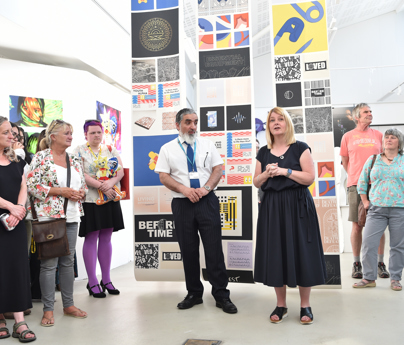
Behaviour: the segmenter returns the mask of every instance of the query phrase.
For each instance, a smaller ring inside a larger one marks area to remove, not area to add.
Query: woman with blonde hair
[[[23,220],[26,214],[25,203],[27,196],[26,182],[23,169],[25,165],[24,160],[18,158],[11,146],[13,135],[10,122],[4,117],[0,116],[0,215],[4,217],[7,213],[6,226],[1,223],[0,228],[0,270],[1,283],[0,288],[0,339],[8,338],[10,334],[3,313],[13,310],[15,322],[13,329],[13,337],[18,338],[22,342],[28,342],[36,340],[36,336],[28,327],[24,320],[24,315],[23,311],[32,308],[30,288],[28,260],[27,256],[26,231]]]
[[[300,320],[301,324],[310,324],[314,321],[310,305],[311,286],[325,284],[326,270],[318,220],[313,199],[308,189],[315,179],[315,173],[311,150],[308,145],[295,139],[293,124],[289,115],[284,109],[277,107],[269,111],[266,130],[267,145],[260,149],[257,156],[256,167],[253,183],[257,188],[261,187],[264,193],[258,219],[254,277],[256,281],[275,288],[277,299],[277,305],[270,317],[271,323],[279,323],[288,315],[286,301],[286,286],[293,287],[299,286],[301,301]]]
[[[46,129],[45,141],[49,148],[38,152],[33,158],[27,178],[28,190],[33,202],[39,221],[62,217],[66,218],[66,229],[70,254],[65,256],[41,260],[40,282],[44,312],[41,325],[47,327],[54,325],[55,274],[57,265],[59,264],[59,276],[63,305],[64,315],[79,318],[87,318],[87,313],[74,306],[73,297],[74,273],[74,258],[79,222],[83,212],[81,203],[85,196],[87,189],[79,158],[66,152],[67,148],[71,146],[73,128],[69,123],[59,120],[53,120]],[[70,187],[68,186],[67,173],[67,160],[69,163],[71,172]],[[65,214],[64,207],[66,197],[68,201]]]

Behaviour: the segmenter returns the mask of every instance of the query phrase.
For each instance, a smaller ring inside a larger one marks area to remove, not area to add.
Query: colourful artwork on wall
[[[179,135],[166,135],[162,136],[133,136],[133,150],[134,154],[133,158],[134,166],[134,186],[158,186],[162,185],[160,181],[159,176],[154,170],[158,159],[158,155],[162,146],[166,143],[176,138]]]
[[[97,101],[96,104],[96,111],[97,119],[101,120],[104,130],[104,134],[102,144],[106,145],[110,145],[114,147],[121,153],[121,111],[118,110]]]
[[[63,105],[61,100],[52,100],[35,97],[17,96],[9,96],[9,117],[10,121],[22,127],[45,127],[54,120],[63,120]]]
[[[131,11],[139,11],[150,10],[154,9],[154,0],[131,0]]]
[[[199,48],[200,50],[213,49],[214,47],[214,39],[213,34],[210,34],[206,35],[199,35]]]
[[[334,168],[334,162],[319,162],[317,163],[318,177],[320,178],[324,178],[335,177]]]
[[[319,188],[319,196],[322,197],[334,196],[336,195],[335,190],[335,181],[333,180],[328,180],[326,181],[320,181],[318,182]]]
[[[328,50],[327,35],[327,27],[325,7],[325,0],[281,5],[274,5],[272,9],[275,55],[285,55],[306,53],[324,51]]]
[[[132,107],[135,109],[151,109],[156,108],[157,104],[156,88],[156,84],[133,84],[132,87]]]
[[[249,31],[241,31],[239,32],[235,32],[234,35],[234,46],[236,47],[247,46],[250,44],[249,37]]]
[[[216,47],[220,49],[221,48],[228,48],[232,47],[232,34],[230,33],[219,33],[217,34],[216,35]]]

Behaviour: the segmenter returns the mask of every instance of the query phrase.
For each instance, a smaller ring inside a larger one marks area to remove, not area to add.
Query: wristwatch
[[[207,185],[202,186],[209,192],[211,191],[211,188]]]
[[[292,173],[292,169],[288,169],[287,172],[286,177],[289,178],[289,177]]]

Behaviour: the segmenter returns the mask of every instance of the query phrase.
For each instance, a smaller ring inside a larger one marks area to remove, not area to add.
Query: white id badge
[[[199,179],[199,173],[196,171],[191,171],[193,172],[189,172],[189,176],[190,180],[197,179]]]

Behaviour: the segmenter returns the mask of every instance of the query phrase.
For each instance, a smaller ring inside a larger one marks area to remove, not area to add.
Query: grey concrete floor
[[[186,295],[184,282],[138,282],[134,279],[133,262],[112,271],[113,282],[121,291],[121,295],[98,299],[89,296],[85,287],[88,281],[76,281],[74,298],[76,306],[88,312],[88,319],[76,319],[63,316],[61,297],[58,292],[55,307],[55,326],[47,328],[39,326],[42,314],[42,303],[35,303],[31,315],[25,319],[37,336],[36,344],[106,344],[110,345],[125,344],[154,344],[181,345],[188,339],[205,339],[222,340],[224,345],[260,344],[372,344],[395,343],[400,340],[404,313],[404,292],[391,291],[388,279],[378,279],[376,288],[353,289],[352,284],[358,280],[350,278],[352,254],[341,254],[342,280],[342,289],[316,289],[312,291],[311,304],[314,315],[313,325],[304,326],[299,323],[299,295],[297,289],[288,289],[288,298],[289,317],[278,325],[269,323],[269,316],[277,303],[273,289],[259,284],[251,285],[229,284],[232,299],[239,309],[239,313],[232,315],[226,314],[216,307],[210,292],[210,283],[205,283],[204,303],[188,310],[177,310],[176,305]],[[17,339],[10,338],[0,340],[0,345],[16,344]],[[9,329],[13,320],[9,320]]]

